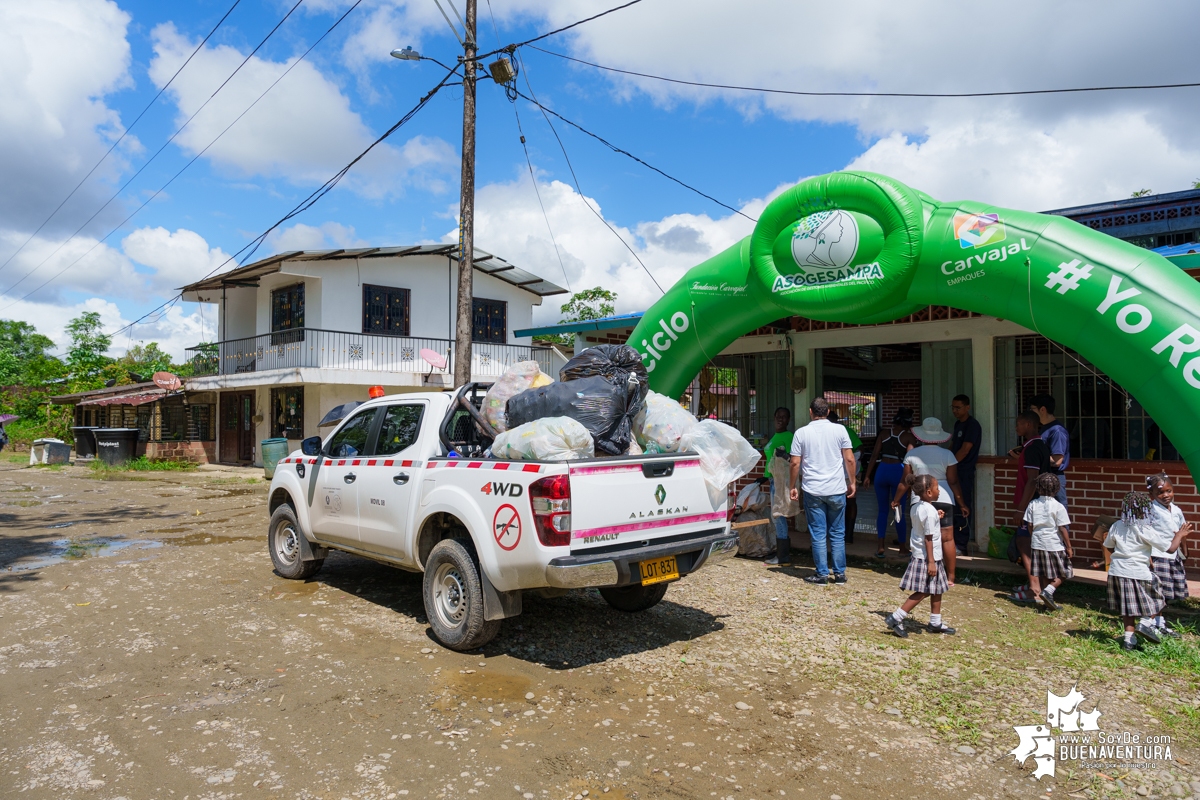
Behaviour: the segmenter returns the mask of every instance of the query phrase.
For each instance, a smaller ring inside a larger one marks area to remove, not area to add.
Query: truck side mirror
[[[315,456],[320,454],[322,443],[322,439],[318,436],[312,436],[301,441],[301,450],[304,455],[309,456]]]

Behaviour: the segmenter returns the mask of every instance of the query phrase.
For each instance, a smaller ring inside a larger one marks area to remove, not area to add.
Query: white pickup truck
[[[737,552],[737,539],[727,525],[725,505],[713,509],[696,453],[614,457],[565,462],[503,461],[482,456],[489,443],[478,410],[487,385],[470,384],[453,393],[416,393],[382,397],[357,406],[324,441],[313,436],[277,466],[270,490],[269,552],[280,576],[304,580],[319,570],[329,549],[342,550],[412,571],[424,571],[423,600],[435,638],[451,649],[469,651],[495,637],[502,619],[522,613],[522,591],[561,594],[572,588],[596,587],[612,607],[629,612],[643,611],[661,601],[669,582]]]

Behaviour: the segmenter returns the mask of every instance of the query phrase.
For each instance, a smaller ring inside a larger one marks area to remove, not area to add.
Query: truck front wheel
[[[613,607],[624,612],[638,612],[646,610],[659,603],[665,595],[669,584],[664,582],[647,586],[638,584],[621,587],[599,588],[600,595]]]
[[[273,512],[269,524],[268,545],[271,558],[277,572],[281,576],[289,579],[304,580],[310,577],[320,569],[324,559],[303,562],[300,539],[303,536],[293,508],[285,502]]]
[[[458,651],[467,651],[483,646],[495,637],[500,627],[500,620],[488,621],[484,618],[483,591],[479,568],[468,542],[456,539],[443,539],[435,545],[426,559],[423,586],[423,597],[427,617],[435,638],[447,648]]]

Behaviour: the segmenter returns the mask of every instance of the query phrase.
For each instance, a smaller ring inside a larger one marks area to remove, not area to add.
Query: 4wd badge
[[[659,484],[656,489],[654,496],[657,502],[660,507],[665,502],[666,492],[663,485]]]

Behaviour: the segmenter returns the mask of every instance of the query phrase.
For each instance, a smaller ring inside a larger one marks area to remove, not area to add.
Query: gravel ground
[[[506,622],[498,638],[480,652],[458,655],[429,638],[416,575],[335,553],[314,580],[299,584],[275,576],[264,546],[266,484],[198,472],[110,482],[71,469],[0,471],[0,791],[9,796],[125,798],[523,798],[804,798],[1200,796],[1200,663],[1195,604],[1172,610],[1186,638],[1130,657],[1115,649],[1116,627],[1095,589],[1067,586],[1057,615],[1010,604],[993,585],[961,585],[947,595],[944,614],[958,636],[913,635],[905,642],[886,634],[882,615],[902,601],[898,569],[852,564],[847,586],[813,587],[800,580],[807,568],[779,570],[738,558],[673,584],[662,604],[638,616],[612,611],[594,591],[526,600],[524,616]],[[1012,726],[1043,722],[1047,689],[1063,696],[1075,685],[1085,698],[1081,709],[1101,708],[1101,732],[1171,736],[1172,760],[1149,761],[1147,770],[1116,761],[1091,767],[1060,759],[1056,776],[1034,781],[1032,758],[1021,767],[1009,753],[1019,742]]]

